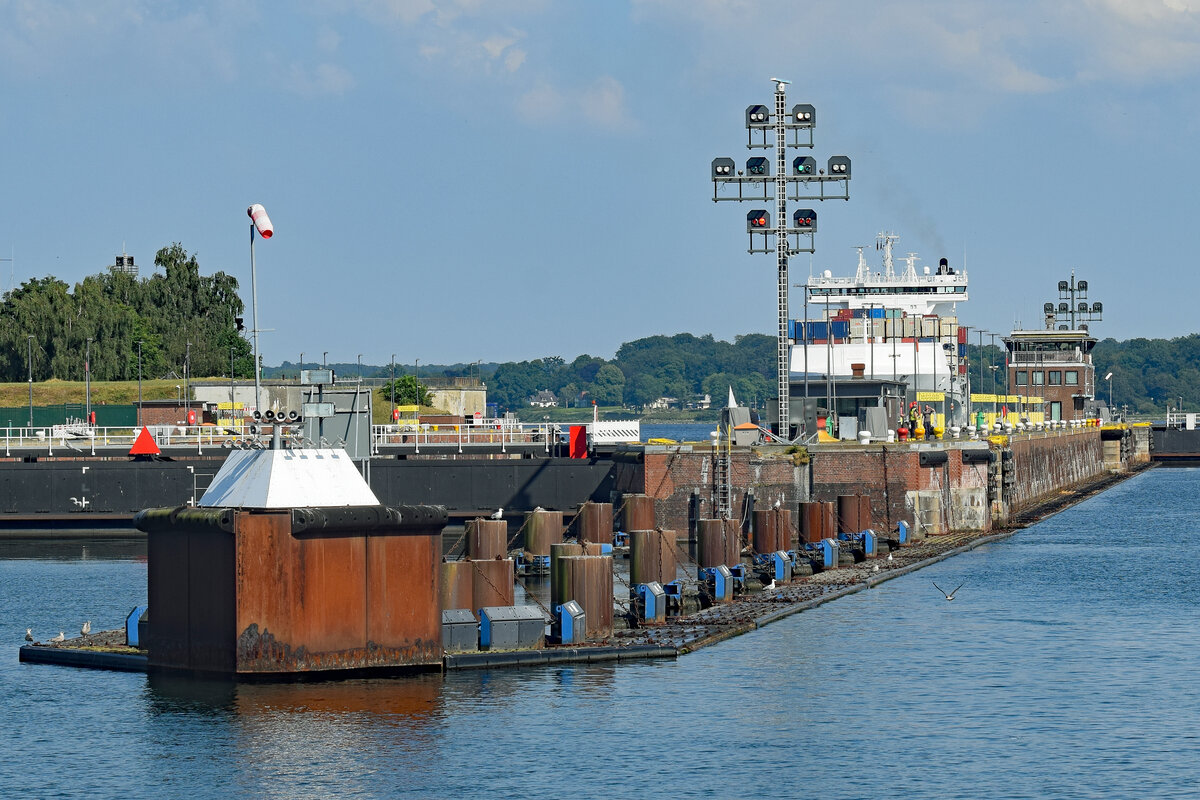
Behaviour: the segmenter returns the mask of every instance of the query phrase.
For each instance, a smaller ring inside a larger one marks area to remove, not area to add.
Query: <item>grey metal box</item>
[[[510,606],[506,607],[485,607],[480,609],[480,644],[483,649],[494,650],[535,649],[544,647],[544,633],[545,621],[540,611],[532,606]]]
[[[442,636],[443,648],[445,652],[473,652],[479,650],[479,632],[478,625],[472,612],[468,609],[442,610]]]

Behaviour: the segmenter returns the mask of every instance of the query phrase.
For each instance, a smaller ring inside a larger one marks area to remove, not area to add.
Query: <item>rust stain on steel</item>
[[[650,530],[655,528],[655,508],[654,499],[644,494],[631,494],[624,497],[622,515],[622,527],[624,531]]]
[[[431,664],[440,661],[440,616],[437,601],[437,558],[434,535],[378,535],[292,536],[288,513],[237,513],[237,672],[281,672]]]
[[[858,495],[839,495],[836,500],[837,520],[837,532],[857,533],[862,530],[859,516],[860,504]]]
[[[755,552],[760,553],[769,553],[779,549],[777,545],[777,532],[776,528],[778,519],[775,513],[776,509],[769,508],[767,509],[754,509],[753,514],[753,528],[752,545]]]
[[[494,559],[489,561],[474,561],[470,562],[473,571],[472,588],[474,604],[472,610],[477,613],[479,608],[495,606],[512,606],[515,602],[514,575],[514,559]]]
[[[775,530],[777,550],[793,550],[793,532],[792,513],[791,508],[784,508],[780,507],[775,509]]]
[[[562,543],[563,533],[563,513],[559,511],[536,510],[529,513],[525,522],[524,547],[526,556],[546,556],[550,554],[550,548],[552,544]]]
[[[440,564],[442,578],[439,593],[441,609],[468,609],[475,613],[479,607],[475,604],[473,591],[474,571],[470,561],[452,561]]]
[[[656,581],[665,584],[675,579],[677,573],[676,542],[675,531],[648,530],[629,532],[630,586]]]
[[[613,530],[613,506],[609,503],[597,503],[588,501],[584,503],[580,508],[578,516],[578,540],[596,543],[611,543]]]
[[[508,524],[504,519],[498,520],[476,518],[466,523],[467,549],[468,557],[475,560],[488,560],[505,556],[507,552]]]
[[[562,602],[573,599],[579,603],[585,613],[586,637],[591,639],[612,637],[613,628],[613,588],[611,556],[568,556],[560,558],[560,564],[564,574],[565,584],[561,591],[565,598]]]

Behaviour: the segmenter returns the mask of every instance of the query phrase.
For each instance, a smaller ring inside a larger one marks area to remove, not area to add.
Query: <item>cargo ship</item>
[[[873,270],[859,246],[858,265],[854,277],[834,277],[830,269],[809,278],[805,285],[805,319],[792,321],[789,332],[793,391],[812,397],[827,396],[826,410],[833,408],[840,415],[852,411],[836,400],[839,386],[848,400],[852,382],[878,384],[903,396],[903,407],[932,408],[939,425],[965,425],[969,390],[966,353],[967,329],[957,324],[958,304],[968,301],[968,276],[965,270],[952,268],[944,257],[935,269],[925,266],[918,270],[918,254],[912,253],[901,259],[903,270],[897,272],[893,250],[899,236],[886,231],[877,236],[876,249],[883,255],[880,267]],[[897,422],[899,403],[890,403],[889,422]]]

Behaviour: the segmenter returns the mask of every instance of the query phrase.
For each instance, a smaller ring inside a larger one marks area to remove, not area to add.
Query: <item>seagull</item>
[[[893,562],[893,555],[889,552],[886,560],[889,562]]]
[[[775,590],[776,586],[776,582],[774,577],[771,582],[763,587],[763,591],[766,592]]]
[[[778,508],[781,507],[781,498],[777,498],[777,499],[774,504],[774,508]]]
[[[61,630],[57,636],[51,638],[50,642],[63,642],[65,639],[65,634]]]
[[[965,583],[961,585],[948,594],[934,583],[933,585],[944,595],[947,601],[952,601],[954,598],[958,590],[962,588]]]
[[[879,564],[875,564],[872,570],[874,573],[878,573],[880,570]]]
[[[31,628],[27,628],[25,636],[25,641],[30,642],[34,642],[34,637],[32,636],[32,632]]]
[[[503,515],[503,509],[501,506],[498,510],[491,515],[491,519],[498,520],[502,519]]]
[[[82,625],[81,630],[81,635],[86,636],[91,633],[91,623],[89,619]]]
[[[545,509],[539,505],[540,506],[535,507],[534,511],[537,512],[543,512]]]

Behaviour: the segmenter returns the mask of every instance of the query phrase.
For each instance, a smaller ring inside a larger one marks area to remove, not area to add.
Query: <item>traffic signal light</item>
[[[711,169],[713,179],[727,178],[732,177],[735,169],[735,162],[730,158],[717,158],[712,161]]]
[[[770,112],[766,105],[752,105],[746,108],[746,126],[749,128],[762,128],[769,126]]]
[[[752,176],[770,176],[770,163],[768,159],[764,157],[752,157],[746,161],[746,174]]]
[[[793,107],[790,122],[792,126],[797,127],[806,128],[815,126],[815,108],[810,104],[798,104]]]
[[[1090,310],[1087,302],[1081,301],[1078,305],[1078,311],[1082,313],[1086,313]]]
[[[1058,306],[1058,313],[1062,314],[1066,314],[1070,312],[1070,309],[1068,304],[1064,302],[1060,302]]]
[[[1088,290],[1088,282],[1085,280],[1079,280],[1076,285],[1077,291],[1081,296],[1086,294]]]
[[[828,175],[835,177],[842,177],[849,178],[851,173],[851,162],[848,156],[833,156],[828,159]]]
[[[809,155],[802,157],[797,157],[793,162],[793,170],[795,175],[809,177],[815,177],[817,170],[817,164],[815,159]]]
[[[1054,314],[1054,304],[1049,302],[1044,304],[1044,313],[1048,315]]]
[[[1103,308],[1102,303],[1098,302],[1094,302],[1091,309],[1091,313],[1099,314],[1102,313]]]
[[[770,229],[770,215],[766,210],[760,209],[750,211],[747,215],[747,232],[764,231]]]
[[[235,316],[234,320],[235,322],[237,332],[240,333],[244,331],[244,318],[241,316]]]
[[[793,213],[793,221],[795,229],[801,233],[813,233],[816,229],[816,214],[814,210],[810,209],[799,209]]]

